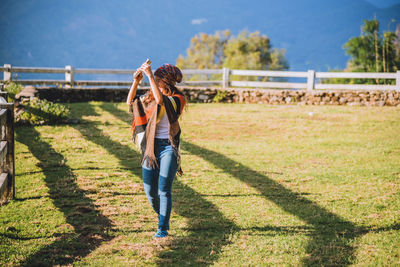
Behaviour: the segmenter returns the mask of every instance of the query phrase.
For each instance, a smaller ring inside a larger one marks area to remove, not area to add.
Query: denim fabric
[[[163,230],[169,230],[169,222],[172,206],[172,196],[171,192],[172,188],[172,184],[177,171],[177,158],[168,139],[155,139],[154,148],[159,168],[155,169],[146,166],[146,162],[143,163],[142,168],[142,173],[145,193],[154,210],[158,215],[158,229]]]

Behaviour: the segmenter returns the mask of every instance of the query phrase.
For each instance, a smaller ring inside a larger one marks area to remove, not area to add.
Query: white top
[[[155,138],[164,139],[169,139],[169,122],[166,113],[164,113],[164,115],[161,119],[156,125],[156,127]]]

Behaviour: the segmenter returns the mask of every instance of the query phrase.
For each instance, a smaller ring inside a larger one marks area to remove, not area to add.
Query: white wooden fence
[[[194,81],[186,80],[180,85],[197,85],[208,86],[217,85],[224,89],[231,87],[246,87],[269,88],[286,89],[329,90],[395,90],[400,91],[400,71],[393,73],[371,73],[349,72],[316,72],[312,69],[305,72],[295,71],[277,71],[255,70],[239,70],[223,68],[224,69],[186,69],[182,70],[183,74],[187,76],[194,75],[206,76],[215,75],[222,75],[222,80],[210,80]],[[29,79],[18,79],[18,82],[25,85],[61,85],[65,87],[98,86],[129,86],[133,82],[130,80],[122,81],[108,80],[76,80],[74,75],[79,74],[132,74],[136,71],[133,69],[93,69],[75,68],[69,65],[64,68],[36,67],[14,67],[8,64],[4,64],[0,69],[3,73],[3,82],[11,81],[14,73],[58,73],[65,74],[65,79],[59,80]],[[372,79],[396,80],[395,85],[350,84],[335,84],[317,83],[318,79],[327,79],[329,78]],[[232,80],[232,75],[239,76],[249,76],[279,78],[304,78],[306,81],[302,83],[296,82],[281,82],[241,81]]]

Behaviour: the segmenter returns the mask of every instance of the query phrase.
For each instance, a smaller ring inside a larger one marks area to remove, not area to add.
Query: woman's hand
[[[153,73],[150,66],[151,62],[149,59],[148,61],[147,61],[141,65],[140,70],[145,73],[148,77],[151,89],[154,97],[157,104],[161,105],[163,104],[162,93],[158,87],[157,83],[154,78]]]
[[[143,78],[143,73],[141,69],[139,68],[138,68],[133,75],[133,78],[134,80],[129,91],[126,103],[129,105],[133,104],[132,103],[132,101],[136,95],[137,88],[140,82]]]
[[[152,72],[150,64],[146,63],[143,63],[139,69],[143,72],[150,78],[152,76]]]
[[[137,80],[139,83],[143,78],[143,72],[139,69],[141,68],[138,68],[133,75],[134,80]]]

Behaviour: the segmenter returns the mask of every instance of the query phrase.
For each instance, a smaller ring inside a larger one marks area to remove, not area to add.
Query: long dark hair
[[[171,96],[177,94],[179,94],[186,98],[183,92],[176,87],[176,86],[171,84],[167,84],[166,88],[165,86],[166,92],[165,94],[160,90],[162,94],[166,95],[167,96]],[[145,100],[146,102],[150,102],[154,100],[155,99],[152,91],[150,87],[146,94]]]

